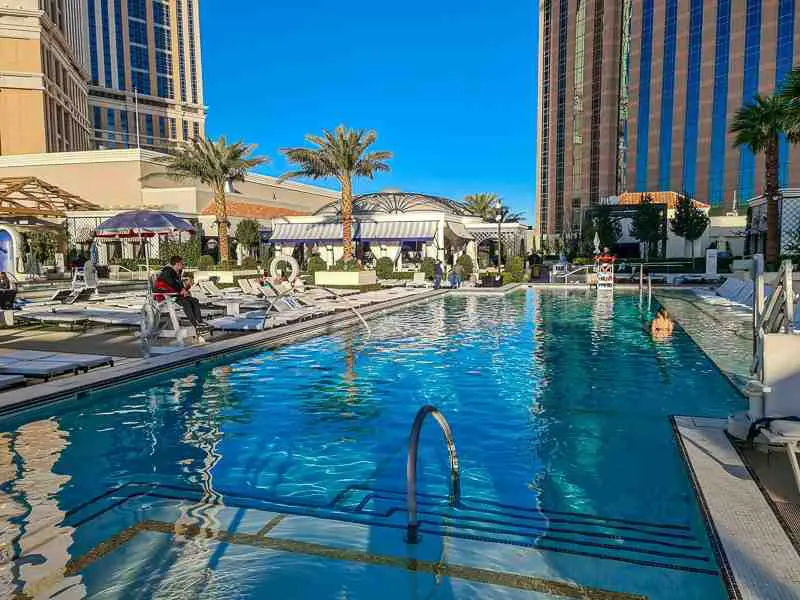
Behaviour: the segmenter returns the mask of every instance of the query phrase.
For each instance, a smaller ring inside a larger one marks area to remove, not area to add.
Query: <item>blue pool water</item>
[[[653,599],[725,598],[725,589],[669,421],[670,414],[725,416],[745,403],[707,357],[679,329],[671,340],[655,343],[645,332],[637,298],[617,295],[612,304],[592,294],[530,291],[502,298],[445,297],[372,320],[369,340],[362,328],[273,350],[245,354],[12,416],[0,421],[0,548],[6,563],[0,569],[0,594],[66,598],[429,598],[544,598],[581,596],[545,587],[553,581]],[[462,473],[462,504],[448,506],[449,471],[446,448],[432,420],[423,431],[420,460],[421,545],[411,547],[403,542],[406,443],[413,416],[422,404],[435,404],[447,418],[454,432]],[[522,589],[500,581],[409,566],[409,556],[434,565],[458,565],[531,578],[536,585]],[[175,523],[201,528],[175,531]],[[356,555],[336,556],[343,547]]]

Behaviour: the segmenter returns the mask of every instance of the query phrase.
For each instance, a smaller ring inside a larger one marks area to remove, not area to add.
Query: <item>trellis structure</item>
[[[6,177],[0,179],[0,218],[64,218],[68,210],[100,210],[100,207],[60,188],[34,177]]]

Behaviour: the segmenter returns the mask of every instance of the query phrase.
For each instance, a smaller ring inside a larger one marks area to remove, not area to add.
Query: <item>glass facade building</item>
[[[540,6],[539,105],[540,109],[537,160],[537,220],[540,234],[558,236],[577,235],[585,209],[615,191],[617,177],[616,138],[620,100],[615,96],[619,86],[620,71],[613,66],[619,61],[621,50],[621,14],[616,2],[609,0],[542,0]]]
[[[633,183],[621,191],[688,191],[699,200],[731,209],[735,203],[739,206],[763,190],[763,160],[746,148],[734,148],[730,125],[738,109],[759,94],[772,94],[795,64],[800,63],[797,44],[797,0],[686,0],[687,11],[675,10],[676,0],[645,0],[634,6],[633,47],[641,46],[639,71],[632,74],[632,86],[638,90],[631,100],[638,110],[632,111],[629,121],[634,151],[626,167]],[[781,140],[780,174],[782,186],[800,186],[800,170],[786,141]],[[653,39],[664,40],[663,52],[657,55],[647,52]],[[658,169],[653,169],[647,162],[658,156]],[[656,18],[650,22],[649,6],[654,4]],[[655,93],[661,97],[658,107],[650,100]],[[685,88],[680,80],[685,73]]]
[[[95,125],[95,146],[100,147],[141,147],[163,150],[174,144],[191,140],[193,131],[205,135],[205,109],[203,105],[198,0],[87,0],[92,81],[90,88],[90,104],[101,108],[105,117],[100,128]],[[176,126],[167,126],[174,121]]]
[[[541,0],[540,9],[539,105],[540,109],[536,199],[537,231],[543,235],[568,235],[573,231],[577,214],[586,207],[623,192],[686,191],[699,200],[732,209],[764,191],[763,159],[744,148],[734,148],[730,125],[738,109],[757,95],[773,94],[800,59],[799,0]],[[783,139],[780,143],[780,180],[783,187],[800,187],[800,153]]]

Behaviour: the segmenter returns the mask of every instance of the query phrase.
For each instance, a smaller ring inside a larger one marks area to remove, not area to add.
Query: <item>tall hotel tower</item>
[[[88,38],[90,53],[89,105],[95,148],[138,147],[162,150],[177,142],[187,141],[204,135],[205,115],[202,80],[198,0],[88,0]]]
[[[771,95],[795,63],[800,64],[800,0],[541,0],[540,97],[540,135],[538,160],[537,223],[544,234],[563,234],[576,226],[576,208],[592,205],[604,197],[627,191],[687,191],[699,200],[730,208],[737,199],[740,206],[763,189],[763,159],[744,149],[733,149],[729,128],[736,111],[758,93]],[[783,186],[800,187],[800,153],[782,142],[780,174]]]

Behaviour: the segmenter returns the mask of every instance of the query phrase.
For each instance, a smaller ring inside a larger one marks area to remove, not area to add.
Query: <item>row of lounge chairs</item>
[[[208,322],[213,329],[225,331],[259,331],[308,319],[354,309],[418,293],[417,289],[396,288],[384,289],[355,295],[345,298],[319,288],[313,288],[308,291],[290,296],[274,297],[270,303],[271,311],[267,314],[267,307],[261,310],[249,311],[237,316],[226,316]]]

